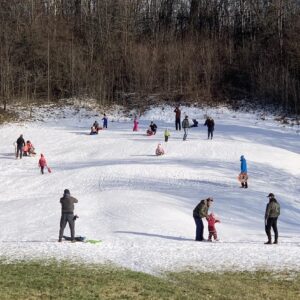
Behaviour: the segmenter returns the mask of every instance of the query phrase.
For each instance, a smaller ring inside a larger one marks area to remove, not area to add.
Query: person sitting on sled
[[[164,155],[165,154],[164,149],[163,149],[161,144],[159,143],[156,149],[155,154],[158,156]]]
[[[155,135],[157,130],[157,126],[152,120],[149,127],[151,128],[151,129],[154,135]]]
[[[98,130],[93,126],[91,128],[90,135],[94,135],[98,134]]]
[[[190,126],[190,128],[197,127],[198,127],[198,121],[196,119],[192,119],[193,123],[194,124]]]
[[[93,126],[97,132],[97,134],[99,130],[102,130],[102,128],[96,120],[93,125]]]
[[[209,214],[207,218],[208,226],[209,235],[208,237],[208,241],[212,241],[212,237],[214,237],[214,240],[217,241],[218,241],[217,232],[215,227],[215,223],[219,223],[220,222],[219,218],[218,220],[212,212],[211,214]]]
[[[26,156],[31,156],[36,154],[35,151],[35,149],[32,143],[28,140],[25,145],[23,149],[23,155]]]

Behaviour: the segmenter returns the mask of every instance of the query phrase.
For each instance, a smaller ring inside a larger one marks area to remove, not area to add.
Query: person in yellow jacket
[[[164,132],[165,142],[168,142],[168,140],[170,136],[170,131],[166,128]]]

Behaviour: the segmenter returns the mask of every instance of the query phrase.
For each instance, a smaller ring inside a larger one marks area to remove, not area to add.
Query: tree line
[[[298,0],[0,0],[0,96],[4,104],[14,99],[23,100],[65,98],[79,96],[95,97],[102,104],[118,103],[125,105],[133,100],[137,105],[146,99],[156,96],[164,100],[191,100],[200,102],[213,103],[229,99],[233,101],[241,99],[280,106],[288,111],[300,113],[300,5]]]

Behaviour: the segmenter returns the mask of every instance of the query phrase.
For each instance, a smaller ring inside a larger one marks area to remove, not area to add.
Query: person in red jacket
[[[47,165],[46,159],[45,158],[43,154],[41,154],[41,156],[39,160],[39,166],[41,170],[41,174],[44,174],[44,169]]]
[[[212,241],[212,237],[214,237],[214,240],[218,241],[217,232],[215,227],[215,223],[221,222],[220,221],[220,220],[216,218],[214,214],[212,213],[207,217],[208,225],[208,230],[209,232],[208,241]]]

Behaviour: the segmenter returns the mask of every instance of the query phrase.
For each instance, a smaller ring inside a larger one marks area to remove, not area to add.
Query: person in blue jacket
[[[107,117],[105,113],[102,119],[103,121],[103,128],[106,128],[107,129],[108,122],[108,118]]]
[[[239,179],[241,183],[241,187],[244,188],[248,188],[248,184],[247,182],[248,178],[247,171],[247,163],[245,158],[243,154],[240,158],[241,165],[240,170],[241,171],[239,177]]]

